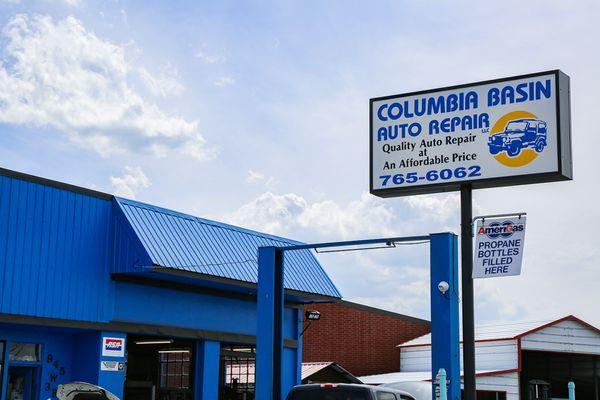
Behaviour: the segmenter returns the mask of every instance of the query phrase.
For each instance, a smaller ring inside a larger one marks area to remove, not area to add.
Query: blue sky
[[[0,166],[110,192],[198,215],[308,241],[345,239],[451,230],[458,232],[458,201],[455,193],[383,200],[368,195],[368,98],[558,68],[572,76],[574,182],[482,190],[475,193],[476,213],[529,212],[527,243],[522,276],[476,282],[477,321],[540,320],[572,313],[597,324],[599,250],[595,226],[600,223],[597,150],[600,146],[596,117],[600,87],[596,21],[600,13],[599,2],[507,1],[483,5],[479,2],[416,2],[284,1],[230,2],[45,0],[39,1],[0,0],[0,129]],[[348,299],[420,316],[428,317],[427,251],[419,248],[322,257],[325,266]]]

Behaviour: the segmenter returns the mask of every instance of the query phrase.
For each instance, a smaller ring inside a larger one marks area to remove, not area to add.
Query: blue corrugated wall
[[[92,195],[83,190],[68,190],[56,185],[0,174],[0,314],[22,315],[80,321],[101,322],[115,321],[136,324],[150,324],[251,335],[255,334],[257,325],[256,303],[252,300],[223,297],[111,280],[111,273],[117,272],[135,274],[152,265],[153,261],[139,234],[111,196],[100,194]],[[88,380],[119,392],[122,388],[123,374],[117,375],[113,372],[98,372],[99,364],[96,355],[100,350],[100,332],[87,333],[36,326],[0,324],[0,338],[4,340],[23,340],[42,344],[44,357],[39,366],[41,373],[39,399],[47,398],[56,385],[70,379]],[[290,287],[315,293],[337,295],[337,290],[315,260],[297,255],[289,259]],[[211,241],[199,234],[196,246],[216,247],[205,255],[205,262],[222,261],[221,257],[230,257],[231,248],[218,248],[225,239],[222,232],[206,232]],[[285,348],[283,361],[288,367],[283,378],[286,387],[298,382],[301,349]],[[286,338],[299,340],[299,309],[285,308],[282,332]],[[226,241],[235,250],[245,249],[244,256],[251,257],[258,246],[269,242],[264,239],[248,244],[252,237]],[[181,235],[175,235],[158,244],[165,246],[181,243],[190,244],[183,230]],[[221,268],[219,276],[235,277],[231,268]],[[217,379],[203,383],[206,390],[216,390]],[[233,236],[243,235],[232,227],[228,227]],[[49,362],[48,354],[60,359],[55,362]],[[63,375],[53,379],[56,367]],[[121,337],[125,337],[126,332],[116,332]]]
[[[114,283],[110,279],[111,213],[112,201],[106,200],[23,180],[0,176],[0,313],[29,315],[90,321],[106,321],[112,316]]]
[[[116,283],[111,280],[111,272],[140,272],[153,263],[133,229],[118,208],[118,204],[109,198],[104,199],[15,178],[0,176],[0,313],[96,322],[124,321],[177,326],[249,334],[254,334],[256,329],[256,306],[254,302],[170,290],[147,286]],[[295,332],[288,326],[294,317],[286,309],[286,337],[295,338]]]

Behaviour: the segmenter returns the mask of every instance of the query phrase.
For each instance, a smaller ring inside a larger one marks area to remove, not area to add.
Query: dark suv
[[[286,400],[416,400],[409,393],[389,388],[366,385],[350,384],[310,384],[295,386],[289,393]]]
[[[547,130],[547,125],[545,121],[528,118],[526,119],[518,119],[510,121],[506,126],[504,132],[497,133],[489,137],[488,142],[490,152],[493,156],[505,150],[509,157],[517,157],[523,148],[533,148],[537,153],[541,153],[547,144],[546,138]]]

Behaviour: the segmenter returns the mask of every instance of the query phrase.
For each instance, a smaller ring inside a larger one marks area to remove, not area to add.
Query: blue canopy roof
[[[197,217],[134,201],[115,197],[116,203],[153,265],[167,269],[211,276],[256,284],[258,273],[257,258],[258,246],[282,246],[300,243],[295,241]],[[310,250],[284,252],[284,285],[286,289],[325,296],[341,297],[339,292]]]

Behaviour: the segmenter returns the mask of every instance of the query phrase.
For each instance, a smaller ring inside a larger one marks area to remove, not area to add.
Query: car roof
[[[521,118],[523,119],[518,119],[510,121],[508,122],[544,122],[537,119],[531,118]]]
[[[333,385],[339,388],[363,388],[369,390],[376,391],[374,392],[382,391],[406,395],[412,395],[405,391],[391,388],[382,386],[378,386],[362,384],[354,384],[332,383],[328,384],[322,383],[320,384],[307,384],[295,386],[292,390],[307,390],[324,387],[326,385]]]

